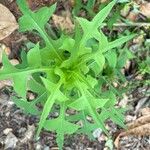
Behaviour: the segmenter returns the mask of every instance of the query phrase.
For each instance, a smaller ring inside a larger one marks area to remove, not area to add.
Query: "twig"
[[[114,23],[113,26],[120,27],[118,26],[123,27],[130,27],[131,26],[140,27],[144,26],[142,27],[150,27],[150,23],[134,22],[136,23],[132,22],[134,23]],[[105,24],[104,22],[103,26],[107,26],[106,22]]]

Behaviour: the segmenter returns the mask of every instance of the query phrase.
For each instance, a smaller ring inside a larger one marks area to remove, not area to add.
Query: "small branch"
[[[150,23],[134,22],[136,23],[132,22],[134,23],[114,23],[113,26],[120,27],[131,27],[129,26],[135,27],[133,26],[138,27],[150,27]],[[107,26],[106,22],[105,24],[104,22],[103,26]]]

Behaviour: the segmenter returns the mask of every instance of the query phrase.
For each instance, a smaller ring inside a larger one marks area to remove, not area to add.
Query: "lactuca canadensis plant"
[[[22,50],[21,57],[21,62],[19,65],[13,66],[9,61],[5,53],[3,53],[2,64],[3,62],[3,67],[0,72],[0,80],[8,79],[12,79],[14,89],[17,94],[13,99],[17,106],[23,109],[25,113],[29,113],[33,115],[40,115],[40,120],[38,126],[36,137],[38,137],[43,128],[47,130],[56,132],[57,136],[56,142],[61,150],[64,142],[64,134],[82,133],[87,135],[92,139],[92,133],[95,129],[100,128],[108,135],[108,132],[105,126],[105,120],[110,119],[120,126],[124,127],[122,109],[115,108],[116,100],[115,92],[111,89],[111,85],[108,85],[103,91],[100,82],[104,68],[105,70],[108,63],[110,67],[115,68],[115,64],[110,64],[113,54],[113,49],[132,39],[136,35],[123,36],[111,42],[110,43],[101,29],[103,22],[110,12],[116,1],[114,0],[104,8],[90,21],[86,19],[78,17],[75,18],[75,31],[73,36],[62,34],[58,39],[54,39],[47,34],[45,26],[55,10],[57,4],[55,4],[50,7],[44,7],[34,12],[29,9],[25,0],[18,0],[17,2],[23,15],[19,20],[20,30],[21,32],[32,31],[36,31],[43,40],[45,42],[40,42],[38,43],[26,53]],[[32,101],[28,101],[27,96],[26,97],[28,90],[36,94],[36,98]],[[59,114],[52,117],[52,113]],[[70,111],[75,113],[69,113]]]

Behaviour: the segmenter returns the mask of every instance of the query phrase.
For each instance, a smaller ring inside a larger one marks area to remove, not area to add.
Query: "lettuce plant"
[[[41,38],[41,42],[35,44],[34,47],[29,50],[27,54],[22,50],[20,64],[15,66],[11,65],[5,53],[3,53],[2,64],[3,62],[3,67],[0,72],[0,80],[8,79],[12,79],[14,89],[17,94],[13,99],[17,106],[23,109],[24,112],[40,116],[36,137],[38,138],[40,133],[43,128],[49,131],[56,132],[57,136],[56,142],[61,150],[64,142],[64,134],[82,133],[87,135],[92,139],[92,133],[95,129],[100,128],[108,135],[108,132],[105,126],[105,120],[110,119],[122,127],[124,127],[122,109],[115,108],[116,100],[116,93],[112,89],[112,85],[109,84],[103,88],[101,81],[104,70],[107,70],[107,65],[114,69],[115,69],[117,58],[114,53],[114,48],[118,47],[129,40],[130,40],[136,35],[123,36],[113,41],[109,42],[107,38],[101,29],[103,22],[108,15],[115,4],[115,0],[110,3],[103,9],[90,21],[86,19],[77,17],[75,20],[75,31],[73,36],[62,34],[58,39],[54,39],[47,34],[45,27],[46,24],[54,12],[56,7],[56,3],[50,7],[44,7],[34,12],[29,9],[25,0],[18,0],[17,2],[23,15],[19,20],[20,30],[21,32],[32,31],[36,31]],[[36,96],[34,100],[29,101],[26,95],[28,91],[35,93]]]

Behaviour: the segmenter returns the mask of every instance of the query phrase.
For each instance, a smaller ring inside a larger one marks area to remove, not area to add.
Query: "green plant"
[[[144,43],[144,47],[139,49],[137,52],[137,54],[136,54],[138,57],[137,61],[138,67],[139,72],[144,75],[149,74],[150,70],[150,66],[149,68],[150,64],[150,51],[149,53],[150,45],[150,40],[148,39],[146,39]]]
[[[13,99],[17,106],[23,109],[25,113],[29,113],[35,115],[39,115],[40,119],[36,137],[38,137],[43,127],[44,128],[50,131],[54,131],[58,134],[56,140],[60,149],[62,149],[64,141],[64,134],[83,133],[92,138],[92,131],[95,129],[100,128],[108,135],[105,125],[105,120],[110,119],[112,120],[117,124],[125,128],[123,121],[123,110],[115,107],[116,101],[115,90],[109,82],[103,90],[101,81],[103,70],[113,70],[116,66],[117,57],[112,49],[113,49],[132,39],[135,35],[124,36],[111,42],[108,42],[107,38],[101,30],[100,28],[103,22],[115,4],[115,0],[113,1],[103,9],[90,21],[83,18],[76,18],[75,35],[71,37],[68,35],[61,35],[61,37],[55,40],[48,36],[45,29],[45,25],[55,10],[56,4],[50,7],[44,7],[33,13],[28,7],[25,0],[18,0],[17,2],[21,11],[22,11],[23,15],[19,20],[20,30],[21,32],[32,31],[37,31],[44,42],[37,43],[27,54],[22,50],[21,57],[22,61],[19,65],[13,66],[9,61],[5,53],[3,53],[2,64],[3,62],[3,68],[0,72],[0,80],[7,79],[12,79],[14,83],[13,87],[17,94]],[[32,101],[28,101],[26,94],[29,90],[36,94],[36,98]],[[58,114],[56,117],[52,117],[51,114],[57,112]],[[73,115],[68,114],[70,110],[75,112]],[[76,123],[82,121],[81,125]],[[87,119],[88,115],[92,120]]]
[[[75,16],[79,16],[82,11],[84,10],[86,13],[86,18],[92,18],[97,14],[95,13],[101,10],[111,2],[111,0],[107,0],[106,2],[102,2],[94,0],[88,0],[85,2],[82,1],[84,0],[74,0],[74,3],[72,13]],[[128,4],[129,0],[118,0],[117,3],[117,4],[112,15],[112,17],[109,17],[107,21],[105,19],[105,22],[107,22],[107,26],[111,29],[112,29],[114,22],[115,24],[118,20],[118,19],[122,20],[121,14],[121,10],[124,9],[122,8]]]
[[[78,0],[74,1],[75,5],[74,3],[73,12],[72,10],[73,15],[78,16],[78,14],[79,14],[81,9],[83,9],[87,11],[87,12],[90,16],[94,16],[95,14],[93,10],[96,2],[96,0],[88,0],[87,3],[88,4],[84,4],[82,0]]]

